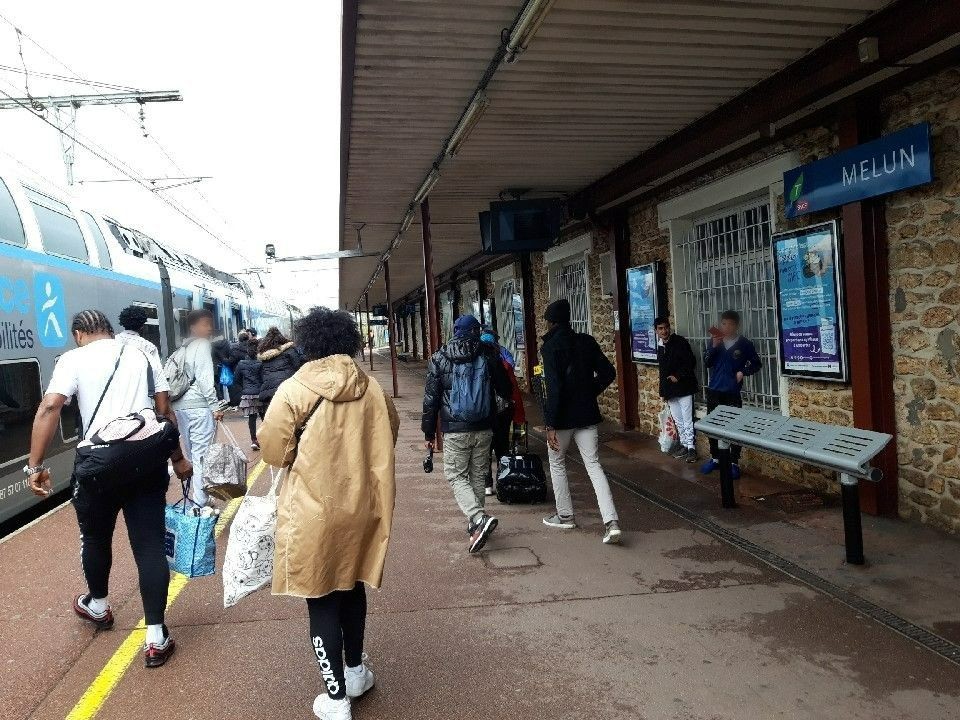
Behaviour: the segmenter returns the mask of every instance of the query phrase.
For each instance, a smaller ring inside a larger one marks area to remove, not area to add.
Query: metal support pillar
[[[486,291],[486,284],[483,272],[476,274],[475,278],[478,288],[479,323],[480,322],[482,326],[493,326],[489,318],[486,317],[485,307],[485,301],[487,300]]]
[[[883,197],[844,205],[841,210],[844,258],[846,322],[850,363],[854,426],[896,436],[896,412],[889,295],[888,243]],[[895,517],[898,503],[898,478],[897,444],[895,439],[875,458],[875,465],[884,473],[881,482],[866,484],[860,498],[864,512]],[[839,126],[840,148],[844,149],[880,137],[879,119],[883,116],[875,102],[851,102],[842,110]]]
[[[537,365],[538,351],[533,290],[534,286],[532,264],[529,253],[522,253],[520,256],[523,310],[524,337],[526,366],[526,378],[528,385],[528,389],[532,391],[532,384],[534,376],[534,369]]]
[[[357,326],[362,339],[363,337],[363,330],[362,315],[358,305],[355,311],[355,317]],[[366,342],[364,338],[361,345],[361,361],[366,360]]]
[[[632,355],[632,350],[628,292],[626,272],[630,265],[630,236],[627,216],[624,212],[614,218],[613,240],[614,312],[614,332],[620,424],[623,430],[632,430],[637,427],[639,419],[638,378]]]
[[[369,294],[365,293],[364,298],[367,317],[367,327],[369,351],[370,370],[373,371],[374,367],[374,344],[373,327],[371,323],[372,316],[371,315],[369,303]]]
[[[422,359],[426,360],[430,358],[429,342],[427,326],[427,320],[426,297],[424,296],[420,301],[419,306],[420,328],[422,343]]]
[[[395,312],[392,301],[389,264],[387,259],[384,263],[384,278],[388,319],[388,339],[391,363],[392,380],[393,388],[393,398],[399,397],[398,386],[396,342],[396,329]]]
[[[440,346],[440,327],[434,274],[433,269],[432,237],[429,198],[422,200],[420,207],[424,271],[428,327],[429,331],[429,350],[431,354],[436,352]]]
[[[863,547],[862,524],[860,506],[859,482],[857,478],[841,472],[840,477],[842,507],[845,539],[846,561],[850,564],[862,566],[865,562]]]
[[[735,496],[735,492],[731,469],[732,464],[730,448],[730,443],[721,439],[718,442],[718,447],[717,458],[720,477],[721,501],[722,507],[726,509],[733,509],[738,507]]]
[[[410,313],[410,333],[412,345],[412,355],[414,360],[420,359],[418,337],[416,323],[416,313]]]

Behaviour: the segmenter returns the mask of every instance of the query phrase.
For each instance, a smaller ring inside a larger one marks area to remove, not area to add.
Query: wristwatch
[[[34,467],[28,466],[30,465],[25,465],[22,470],[25,476],[28,477],[42,472],[49,469],[47,466],[42,463]]]

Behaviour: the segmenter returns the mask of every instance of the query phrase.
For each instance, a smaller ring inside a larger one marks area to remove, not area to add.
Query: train
[[[0,523],[12,520],[41,500],[32,494],[22,470],[27,463],[33,418],[58,357],[75,346],[70,333],[71,316],[82,309],[100,309],[117,327],[120,310],[132,304],[146,308],[149,320],[142,334],[157,346],[163,359],[180,345],[187,332],[186,316],[192,309],[207,308],[213,313],[218,334],[233,339],[242,328],[254,327],[261,335],[272,325],[288,333],[301,312],[297,307],[263,290],[156,240],[145,233],[81,203],[69,193],[39,179],[20,177],[13,169],[0,165]],[[62,414],[61,424],[47,455],[55,492],[68,489],[79,423],[74,405]]]

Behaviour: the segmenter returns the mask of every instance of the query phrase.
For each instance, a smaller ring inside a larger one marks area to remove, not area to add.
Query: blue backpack
[[[452,385],[450,393],[450,415],[460,421],[470,423],[483,422],[491,417],[492,388],[487,358],[481,353],[470,363],[454,363],[453,370]]]

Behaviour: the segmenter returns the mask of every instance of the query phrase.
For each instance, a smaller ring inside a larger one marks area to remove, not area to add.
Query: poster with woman
[[[661,285],[659,281],[657,262],[627,269],[631,336],[631,350],[633,362],[644,363],[657,363],[657,340],[653,323],[660,310],[660,293]]]
[[[774,252],[780,343],[780,361],[782,374],[846,382],[848,376],[845,348],[845,328],[842,315],[842,291],[836,222],[829,222],[775,235],[772,239]]]

